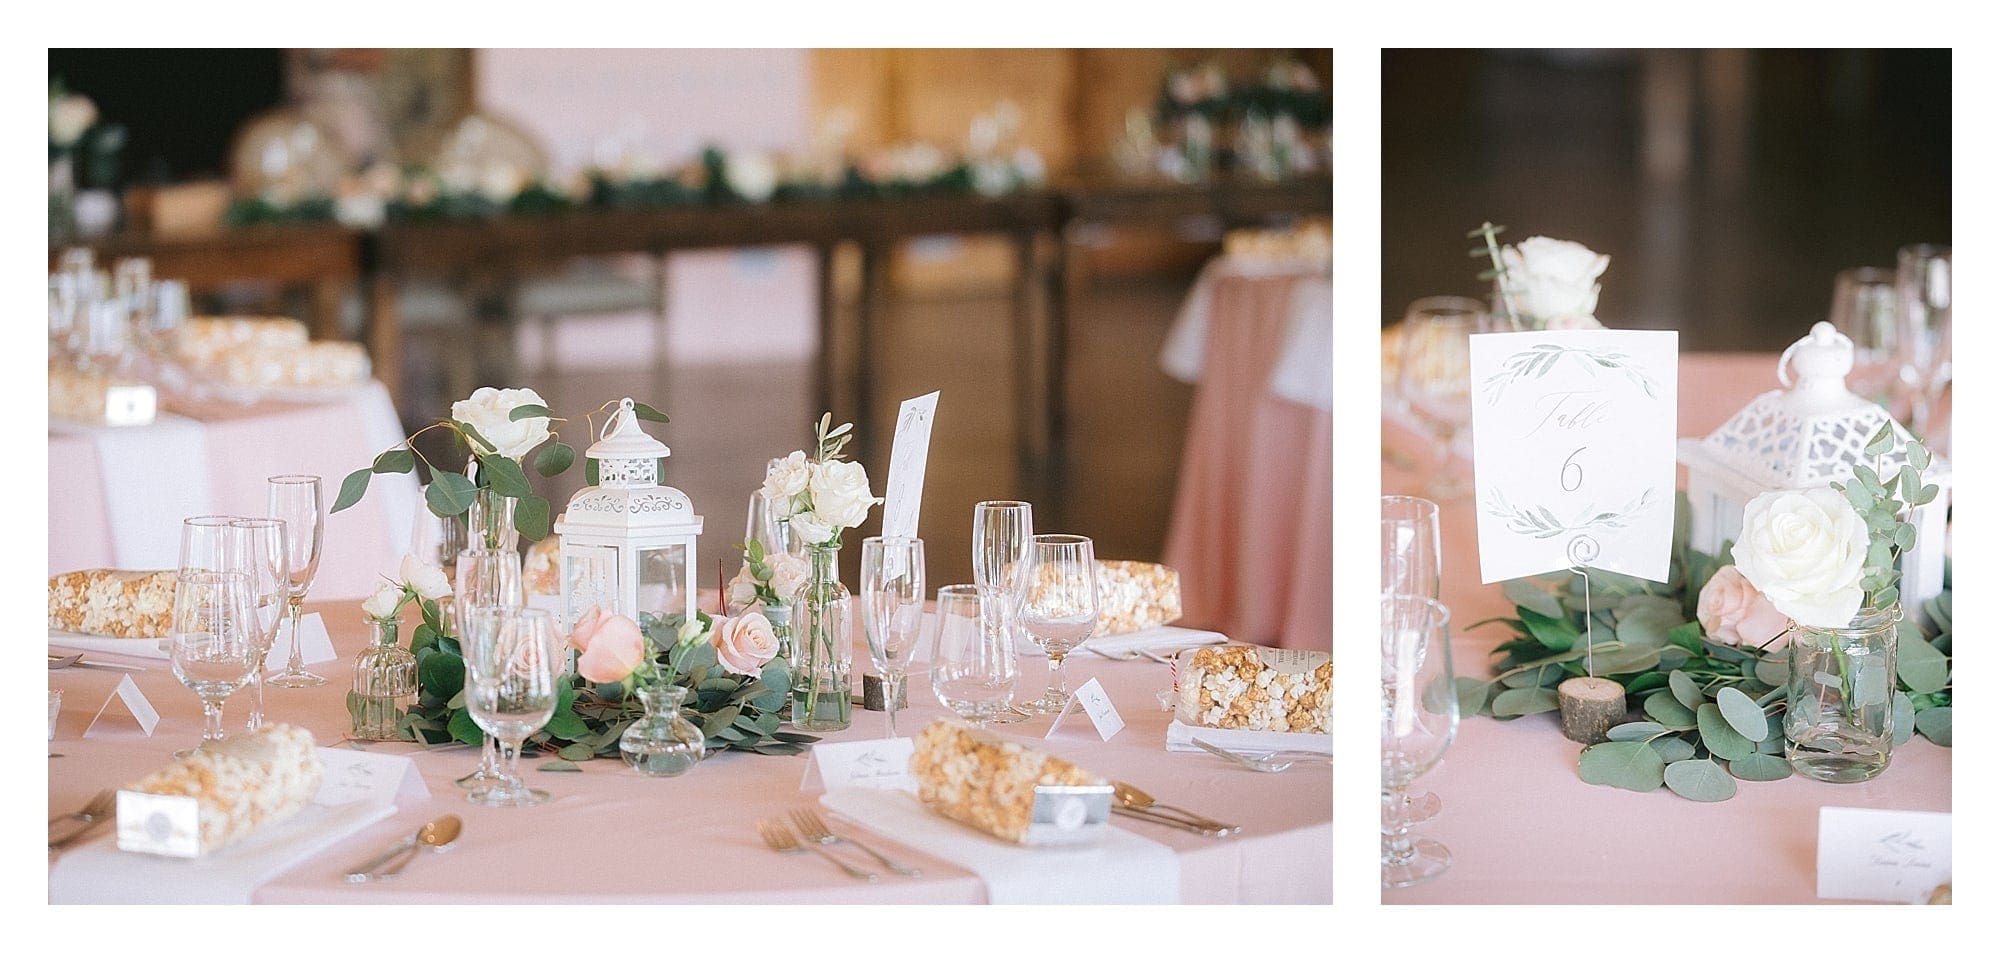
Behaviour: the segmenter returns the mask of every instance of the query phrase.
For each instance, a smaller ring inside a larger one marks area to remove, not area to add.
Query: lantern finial
[[[1821,389],[1837,383],[1844,392],[1844,380],[1853,367],[1854,351],[1853,341],[1825,320],[1815,323],[1808,335],[1789,346],[1781,356],[1778,367],[1778,379],[1786,388],[1794,385],[1788,370],[1795,368],[1798,372],[1800,389]]]

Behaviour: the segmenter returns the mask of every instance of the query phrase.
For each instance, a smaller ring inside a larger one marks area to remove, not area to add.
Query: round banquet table
[[[84,426],[51,422],[48,437],[48,574],[95,568],[138,570],[171,569],[178,565],[181,520],[211,514],[262,515],[267,511],[267,477],[289,473],[319,474],[328,509],[344,477],[402,439],[402,430],[388,392],[371,379],[344,396],[319,404],[181,407],[148,425],[135,427]],[[410,542],[420,492],[415,474],[377,474],[360,504],[327,518],[321,561],[311,592],[317,597],[361,599],[373,592],[382,573],[394,571]]]
[[[1947,812],[1951,811],[1951,751],[1918,736],[1896,748],[1886,773],[1857,785],[1821,783],[1795,776],[1777,782],[1739,782],[1737,796],[1726,802],[1697,804],[1662,788],[1645,794],[1583,783],[1576,770],[1580,746],[1561,736],[1554,712],[1503,723],[1486,717],[1465,720],[1441,764],[1420,779],[1415,788],[1436,793],[1443,803],[1439,815],[1417,831],[1444,844],[1456,858],[1451,869],[1430,884],[1382,891],[1388,903],[1803,903],[1816,901],[1816,842],[1820,806]],[[1498,585],[1480,585],[1475,516],[1468,497],[1442,503],[1443,600],[1454,614],[1454,668],[1460,676],[1491,677],[1490,652],[1506,631],[1498,625],[1465,632],[1463,625],[1513,612]],[[1776,354],[1683,354],[1679,366],[1679,435],[1706,436],[1759,393],[1775,387]],[[1403,460],[1431,460],[1423,438],[1395,424],[1384,425],[1385,460],[1382,493],[1424,495],[1430,470]]]
[[[882,852],[924,869],[920,880],[886,875],[875,884],[851,880],[818,857],[773,854],[759,840],[754,823],[817,804],[817,795],[800,792],[808,758],[720,752],[679,778],[641,779],[615,759],[591,760],[580,773],[545,773],[522,761],[528,783],[553,794],[552,802],[530,809],[491,809],[468,804],[452,782],[477,766],[478,749],[389,743],[365,750],[411,756],[431,795],[335,847],[303,861],[254,891],[256,903],[983,903],[985,885],[970,872],[882,837],[861,835]],[[1203,753],[1166,752],[1163,739],[1169,717],[1155,697],[1171,683],[1167,666],[1141,661],[1112,661],[1081,653],[1069,662],[1071,687],[1098,677],[1127,723],[1123,731],[1103,743],[1075,711],[1055,739],[1042,740],[1051,720],[1045,716],[994,730],[1142,789],[1166,802],[1243,825],[1241,834],[1217,840],[1116,816],[1112,823],[1171,848],[1179,859],[1181,900],[1188,903],[1329,903],[1331,899],[1331,772],[1303,765],[1279,774],[1259,774]],[[124,672],[73,668],[49,673],[49,685],[66,693],[49,764],[49,809],[52,816],[162,766],[200,736],[200,705],[164,663],[121,656],[93,656],[146,668],[133,676],[163,717],[153,737],[83,739],[83,733]],[[340,744],[348,727],[343,701],[352,657],[366,641],[358,602],[323,602],[308,607],[325,617],[341,659],[311,667],[332,682],[314,689],[265,689],[268,718],[308,728],[321,744]],[[461,815],[466,829],[452,851],[420,857],[403,877],[384,883],[346,885],[339,874],[444,812]],[[910,706],[897,720],[906,735],[945,713],[913,665]],[[884,738],[887,715],[856,706],[853,727],[821,736],[835,742]],[[246,712],[240,699],[227,706],[230,730],[240,730]],[[1022,683],[1039,685],[1040,667],[1024,658]],[[146,902],[145,885],[134,883],[130,902]],[[864,649],[856,668],[868,670]]]

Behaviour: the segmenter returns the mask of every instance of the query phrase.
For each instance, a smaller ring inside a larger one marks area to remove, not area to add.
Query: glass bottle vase
[[[705,746],[705,737],[694,723],[683,716],[681,708],[688,690],[681,686],[659,683],[638,686],[634,692],[644,706],[645,714],[625,729],[620,738],[619,747],[624,761],[643,777],[671,777],[685,773],[703,758]]]
[[[844,730],[851,724],[852,699],[849,680],[852,659],[850,594],[838,578],[838,541],[808,546],[810,573],[794,602],[796,652],[793,670],[792,725],[804,731]]]
[[[500,495],[490,487],[479,487],[467,512],[468,533],[467,538],[469,548],[480,550],[498,550],[518,553],[519,532],[514,523],[517,499]]]
[[[1897,626],[1903,614],[1898,604],[1884,609],[1862,608],[1846,626],[1828,628],[1795,624],[1789,650],[1785,726],[1787,759],[1799,774],[1827,782],[1855,782],[1871,779],[1887,768],[1891,755]]]
[[[353,736],[358,739],[376,741],[396,740],[399,736],[398,727],[403,711],[416,704],[418,692],[417,661],[412,653],[398,644],[398,620],[370,620],[372,643],[356,657],[349,701]]]

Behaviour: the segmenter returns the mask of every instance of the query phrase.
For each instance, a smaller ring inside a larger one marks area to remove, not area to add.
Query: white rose
[[[860,463],[847,461],[828,461],[816,465],[809,481],[814,512],[830,526],[843,529],[858,526],[866,519],[869,509],[877,502],[870,489],[865,469]]]
[[[403,558],[400,569],[401,580],[410,588],[414,589],[423,599],[436,600],[452,594],[452,585],[442,568],[424,562],[412,553]]]
[[[1842,493],[1826,486],[1800,491],[1770,491],[1755,498],[1745,507],[1742,536],[1733,546],[1734,561],[1740,573],[1782,613],[1800,624],[1828,627],[1843,626],[1855,616],[1864,595],[1859,584],[1869,545],[1868,527]]]
[[[799,591],[807,583],[810,573],[810,564],[805,558],[783,553],[768,555],[766,562],[771,571],[770,587],[787,605],[795,601]]]
[[[486,387],[476,390],[468,399],[455,402],[451,409],[451,417],[457,422],[471,425],[500,455],[519,461],[530,451],[547,440],[550,435],[549,418],[533,417],[516,421],[508,419],[512,409],[527,405],[546,405],[542,397],[532,389],[498,389]]]
[[[778,184],[778,169],[769,155],[757,152],[739,152],[728,156],[724,166],[725,179],[730,189],[746,200],[755,203],[761,203],[770,199]]]
[[[1536,236],[1502,249],[1501,256],[1507,272],[1505,282],[1512,308],[1519,317],[1551,330],[1601,327],[1594,316],[1599,290],[1597,278],[1607,269],[1610,259],[1578,243]]]
[[[757,582],[751,574],[750,566],[746,563],[730,581],[726,593],[726,598],[729,605],[738,607],[753,605],[757,600],[756,588]]]
[[[404,594],[402,587],[397,583],[386,582],[362,603],[363,614],[373,620],[386,620],[394,617],[401,602]]]
[[[780,516],[790,515],[790,499],[806,490],[811,474],[811,467],[802,451],[793,451],[791,454],[770,464],[761,492],[764,497],[781,506]]]
[[[66,149],[74,145],[89,128],[95,124],[98,114],[97,109],[91,100],[81,95],[70,95],[57,99],[51,99],[49,109],[49,139],[57,147]]]
[[[794,536],[808,545],[815,545],[827,542],[833,537],[834,531],[826,522],[814,514],[806,513],[792,516],[788,522]]]
[[[683,624],[676,635],[676,642],[678,646],[685,647],[702,638],[707,633],[707,628],[698,617],[690,617]]]

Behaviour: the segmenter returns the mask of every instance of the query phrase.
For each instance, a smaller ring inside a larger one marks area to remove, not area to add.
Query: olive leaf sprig
[[[816,452],[813,462],[828,462],[844,458],[843,449],[852,438],[853,425],[851,422],[833,426],[831,412],[826,412],[816,425]]]
[[[1886,421],[1863,449],[1870,463],[1854,465],[1852,478],[1831,486],[1842,492],[1867,525],[1870,539],[1861,582],[1867,607],[1887,608],[1898,602],[1900,577],[1896,564],[1901,555],[1916,544],[1917,529],[1909,519],[1916,507],[1933,502],[1940,492],[1938,485],[1923,483],[1923,473],[1930,467],[1931,455],[1915,436],[1903,442],[1904,463],[1886,478],[1881,475],[1886,457],[1895,451],[1898,441],[1892,425]]]
[[[1483,245],[1471,249],[1468,253],[1471,258],[1487,257],[1492,264],[1491,268],[1478,274],[1478,278],[1483,281],[1497,281],[1501,292],[1498,296],[1507,315],[1510,326],[1516,330],[1523,328],[1521,322],[1513,307],[1512,296],[1508,292],[1508,270],[1504,263],[1497,236],[1505,231],[1505,226],[1497,226],[1489,222],[1483,222],[1481,226],[1466,233],[1468,239],[1483,238]]]

